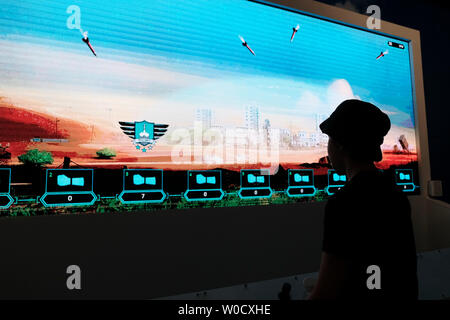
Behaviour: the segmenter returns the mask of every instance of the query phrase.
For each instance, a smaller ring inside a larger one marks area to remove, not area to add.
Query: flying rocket
[[[82,39],[82,41],[86,43],[94,55],[96,56],[95,50],[93,48],[90,43],[89,39],[87,35],[87,33],[86,31],[83,35],[85,36]]]
[[[293,31],[290,41],[292,42],[295,36],[295,35],[299,29],[300,27],[298,24],[294,29],[293,27]]]
[[[249,47],[247,43],[242,36],[239,36],[240,40],[242,41],[242,45],[246,47],[253,55],[256,55],[254,51]]]
[[[384,56],[388,54],[388,50],[385,51],[380,53],[380,55],[375,59],[377,60]]]

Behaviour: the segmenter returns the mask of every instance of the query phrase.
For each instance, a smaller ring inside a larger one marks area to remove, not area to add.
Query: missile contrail
[[[293,31],[290,41],[292,42],[295,36],[295,35],[298,31],[300,27],[298,24],[294,29],[293,27]]]
[[[90,49],[91,51],[94,55],[95,56],[97,56],[95,51],[91,45],[89,39],[87,35],[89,33],[85,32],[84,31],[82,41],[86,43]]]
[[[256,55],[254,51],[249,47],[247,43],[242,36],[239,35],[240,40],[242,41],[242,45],[246,47],[253,55]]]

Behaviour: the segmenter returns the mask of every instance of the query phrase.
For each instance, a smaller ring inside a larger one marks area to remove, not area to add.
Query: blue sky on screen
[[[343,99],[356,97],[374,103],[389,114],[394,125],[405,128],[413,128],[413,98],[408,44],[402,41],[296,13],[244,0],[148,1],[53,1],[23,0],[2,2],[0,9],[0,46],[4,48],[0,54],[0,95],[8,96],[21,95],[38,100],[55,112],[64,105],[79,109],[79,114],[88,117],[101,117],[101,112],[93,111],[92,105],[116,109],[115,116],[122,120],[138,120],[158,113],[156,120],[185,125],[187,120],[191,121],[193,110],[198,107],[216,109],[216,122],[242,124],[242,108],[249,104],[258,104],[263,116],[269,118],[276,127],[287,127],[295,118],[303,126],[317,114],[329,114]],[[86,31],[99,57],[93,57],[77,30],[67,28],[66,7],[77,4],[81,9],[81,28]],[[388,47],[389,40],[404,44],[405,50]],[[240,42],[240,34],[257,55],[252,55]],[[301,27],[291,43],[292,30],[297,24]],[[390,53],[378,60],[374,59],[385,49]],[[128,106],[126,115],[122,109]]]

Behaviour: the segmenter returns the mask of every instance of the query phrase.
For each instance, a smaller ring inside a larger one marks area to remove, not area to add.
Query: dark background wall
[[[324,202],[304,205],[296,204],[291,205],[193,209],[138,213],[121,213],[3,218],[0,224],[0,299],[148,299],[204,290],[317,271],[320,263]],[[78,265],[81,269],[81,290],[68,290],[66,286],[66,268],[70,265]]]
[[[427,117],[431,173],[432,180],[442,180],[444,192],[442,200],[450,202],[450,106],[449,98],[450,78],[449,46],[450,32],[450,1],[424,0],[407,1],[403,0],[316,0],[323,3],[334,5],[365,14],[368,5],[378,5],[381,10],[381,19],[390,22],[419,30],[421,34],[422,59]]]

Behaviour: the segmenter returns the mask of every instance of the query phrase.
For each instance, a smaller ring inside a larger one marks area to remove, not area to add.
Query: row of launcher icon
[[[57,180],[57,185],[61,187],[70,186],[70,185],[84,187],[85,182],[83,177],[69,177],[65,175],[58,175]],[[157,185],[156,177],[144,177],[138,173],[133,176],[133,185]],[[200,185],[203,184],[216,184],[217,182],[215,176],[205,176],[202,174],[197,174],[195,178],[196,183]],[[265,184],[265,176],[261,175],[247,174],[247,182],[251,184],[258,183]],[[297,183],[310,183],[312,179],[309,175],[303,175],[296,173],[294,175],[294,181]],[[333,181],[337,181],[346,182],[346,176],[333,173],[332,177]],[[405,175],[402,173],[400,173],[400,180],[408,180],[410,175]]]
[[[143,185],[144,183],[148,185],[156,185],[156,177],[145,177],[145,178],[138,174],[133,175],[133,183],[136,185]],[[216,176],[205,176],[201,174],[196,174],[196,183],[200,185],[203,184],[216,184]],[[247,182],[251,184],[256,183],[265,183],[265,176],[251,174],[247,174]],[[309,175],[302,175],[298,173],[295,173],[293,178],[296,183],[310,183],[312,179]],[[346,175],[341,175],[337,173],[332,173],[332,180],[335,182],[346,182],[347,178]],[[402,181],[407,180],[411,180],[410,174],[399,173],[399,179]],[[72,178],[73,185],[83,185],[83,178]],[[60,184],[63,185],[68,185],[68,180],[63,179],[66,184]],[[59,183],[59,176],[58,181]]]
[[[289,170],[288,186],[286,190],[272,191],[270,184],[270,174],[257,170],[242,170],[240,174],[241,178],[241,187],[237,193],[241,199],[262,198],[270,198],[274,192],[285,192],[288,197],[312,197],[319,191],[325,191],[328,195],[332,195],[342,188],[348,180],[346,175],[340,174],[333,170],[328,170],[328,185],[323,189],[317,189],[314,183],[314,171],[309,169],[303,170]],[[92,205],[101,197],[94,193],[93,174],[93,169],[74,169],[69,172],[57,169],[48,169],[45,194],[39,197],[39,201],[46,207],[51,207],[73,205]],[[124,174],[124,179],[131,174],[131,180],[126,179],[121,193],[114,196],[124,204],[143,203],[160,203],[170,196],[163,191],[163,170],[151,170],[128,169]],[[221,172],[217,170],[194,171],[189,171],[188,188],[182,195],[187,201],[220,200],[228,193],[222,190],[221,181]],[[15,202],[9,193],[11,170],[0,168],[0,197],[0,209],[7,209]],[[413,181],[413,169],[396,169],[396,185],[404,192],[412,192],[419,188]],[[62,188],[56,190],[54,184]],[[24,200],[16,198],[16,203]],[[23,199],[27,202],[31,199]]]
[[[216,177],[206,177],[199,173],[196,177],[196,184],[204,184],[206,183],[211,184],[216,184]],[[265,176],[260,175],[248,174],[247,177],[247,182],[251,184],[258,183],[262,184],[265,183]],[[312,177],[309,175],[302,175],[298,173],[295,173],[293,178],[296,183],[308,183],[312,182]],[[333,173],[332,176],[333,181],[338,182],[346,182],[346,175],[340,175],[336,173]]]
[[[199,184],[215,184],[216,182],[216,178],[214,177],[206,177],[201,174],[197,174],[196,177],[196,183]],[[261,184],[265,183],[265,176],[251,174],[247,174],[247,182],[251,184],[257,183],[261,183]],[[312,179],[309,175],[303,175],[296,173],[295,172],[294,177],[294,181],[297,183],[310,183]],[[344,175],[340,175],[334,172],[333,176],[333,180],[337,182],[338,181],[345,182],[346,180],[346,176]]]
[[[65,175],[58,175],[57,180],[57,185],[61,187],[70,186],[79,186],[81,187],[85,185],[85,181],[84,177],[69,177]],[[139,174],[133,174],[133,184],[138,186],[146,184],[147,185],[156,185],[157,183],[156,177],[144,177]],[[196,174],[195,180],[198,185],[207,184],[216,184],[217,180],[215,176],[206,176],[202,174]],[[254,183],[265,184],[265,176],[261,175],[247,174],[247,182],[250,184],[256,184]],[[293,178],[295,183],[310,183],[313,178],[309,175],[302,175],[298,173],[295,173]],[[333,182],[346,182],[346,175],[341,175],[337,173],[333,173],[331,176]],[[411,176],[409,173],[405,173],[399,172],[399,181],[407,181],[411,180]]]

